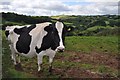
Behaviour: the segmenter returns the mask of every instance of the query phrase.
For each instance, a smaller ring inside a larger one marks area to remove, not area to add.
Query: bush
[[[118,28],[110,29],[105,29],[97,33],[96,35],[103,36],[113,35],[118,36],[118,33],[120,30],[119,26]]]
[[[106,24],[104,20],[97,20],[93,22],[91,22],[88,26],[87,24],[88,29],[89,27],[98,26],[106,26]]]

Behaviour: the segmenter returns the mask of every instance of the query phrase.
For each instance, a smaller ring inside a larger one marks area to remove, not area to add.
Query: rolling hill
[[[22,15],[14,13],[6,13],[2,12],[1,15],[2,13],[2,21],[1,25],[3,26],[2,28],[4,29],[4,26],[9,25],[20,25],[31,24],[35,24],[45,22],[47,21],[52,22],[56,22],[57,19],[60,19],[66,24],[69,31],[70,32],[66,35],[69,36],[90,36],[97,35],[101,36],[100,35],[104,36],[109,35],[117,35],[118,33],[118,32],[120,25],[120,16],[116,15],[104,15],[88,16],[83,16],[77,15],[79,16],[71,15],[66,15],[52,16],[48,17],[50,16],[30,16]]]

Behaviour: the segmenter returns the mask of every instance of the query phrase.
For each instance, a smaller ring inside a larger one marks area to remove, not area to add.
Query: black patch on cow
[[[31,35],[29,35],[29,32],[36,27],[36,25],[32,25],[29,27],[25,27],[17,29],[19,28],[15,28],[14,31],[14,32],[18,34],[19,35],[20,35],[18,38],[18,40],[16,44],[16,48],[18,52],[27,54],[29,52],[30,48],[31,39]]]
[[[7,38],[9,34],[9,31],[5,31],[5,34]]]
[[[21,34],[27,31],[28,29],[26,26],[25,27],[19,28],[15,28],[14,31],[15,33],[20,34]]]
[[[50,48],[54,50],[59,46],[59,41],[60,41],[57,29],[55,28],[54,24],[50,24],[50,25],[45,27],[44,30],[47,31],[47,35],[43,37],[42,43],[40,48],[39,48],[36,46],[35,48],[37,53],[39,53],[43,50],[49,49]]]
[[[67,28],[66,30],[66,26],[63,22],[64,28],[63,26],[62,37],[63,45],[65,45],[65,39]]]
[[[55,50],[59,45],[60,40],[57,29],[54,27],[53,30],[52,41],[53,41],[51,47],[52,50]]]

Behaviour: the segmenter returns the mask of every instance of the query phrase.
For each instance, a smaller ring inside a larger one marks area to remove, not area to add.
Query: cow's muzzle
[[[58,50],[58,52],[62,52],[66,49],[63,47],[59,47]]]

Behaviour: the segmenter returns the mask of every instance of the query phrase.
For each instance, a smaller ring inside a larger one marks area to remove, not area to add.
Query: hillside
[[[75,15],[69,16],[62,15],[60,16],[52,16],[51,18],[55,19],[53,18],[58,19],[58,18],[62,19],[67,26],[72,27],[72,31],[73,30],[70,35],[88,35],[86,36],[93,35],[117,35],[118,30],[120,25],[120,16],[114,15],[104,15],[88,16],[73,16]]]
[[[2,13],[2,24],[4,29],[4,26],[9,25],[18,25],[33,24],[49,21],[51,22],[55,22],[57,20],[55,19],[60,19],[66,24],[69,31],[68,36],[79,36],[79,35],[81,36],[86,35],[84,36],[99,35],[117,35],[117,33],[119,29],[120,23],[119,25],[120,21],[120,16],[114,15],[104,15],[88,16],[78,16],[80,15],[76,16],[72,15],[70,16],[66,15],[52,16],[51,17],[45,16],[31,16],[21,15],[14,13]]]

